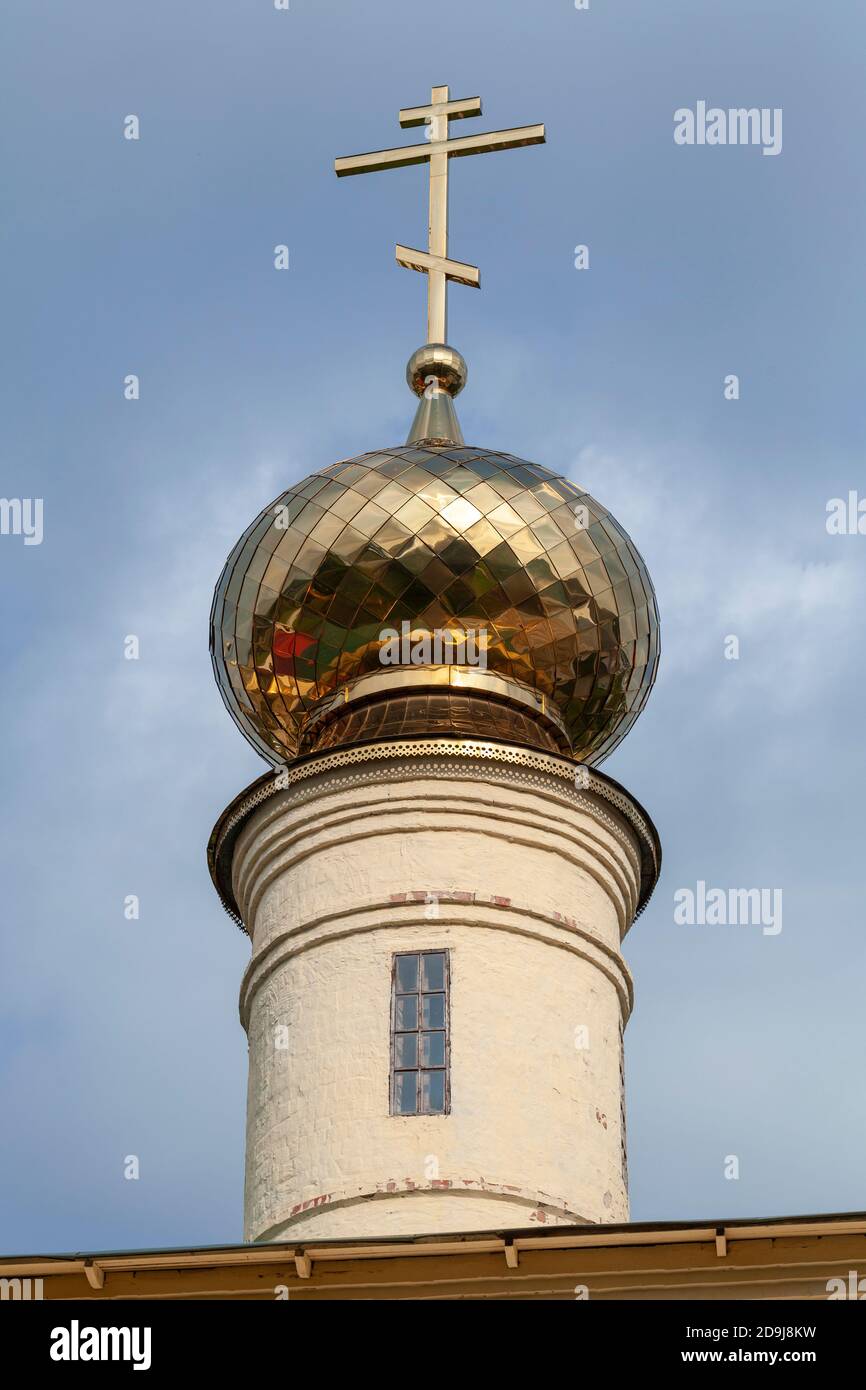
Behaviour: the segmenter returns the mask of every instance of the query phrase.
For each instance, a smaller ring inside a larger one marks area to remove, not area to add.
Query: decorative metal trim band
[[[556,791],[578,805],[587,805],[582,792],[590,792],[613,806],[637,833],[641,854],[641,893],[635,917],[639,916],[649,900],[660,872],[661,848],[656,828],[643,808],[622,786],[606,775],[564,757],[508,744],[473,740],[425,737],[367,744],[312,755],[280,770],[266,773],[230,803],[214,827],[208,846],[208,865],[216,890],[226,911],[241,929],[245,930],[231,886],[231,862],[236,838],[252,813],[274,795],[297,788],[304,800],[302,784],[339,769],[354,767],[371,771],[371,764],[404,759],[430,759],[426,765],[412,770],[431,776],[454,777],[454,765],[443,766],[441,759],[461,759],[478,763],[506,764],[515,771],[526,770],[516,780],[526,785],[543,785],[542,779],[557,778]],[[575,785],[575,774],[580,768],[586,779],[579,792]],[[399,768],[390,769],[394,776],[404,775]],[[309,788],[309,797],[315,794],[315,788]]]
[[[350,705],[400,693],[439,692],[447,691],[466,694],[481,694],[495,697],[551,724],[564,739],[568,738],[564,722],[557,708],[545,695],[499,673],[455,664],[433,666],[427,665],[417,668],[396,666],[373,673],[368,673],[340,685],[337,690],[318,701],[308,713],[305,723],[305,733]]]

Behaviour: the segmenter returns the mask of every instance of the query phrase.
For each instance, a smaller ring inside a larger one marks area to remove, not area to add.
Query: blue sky
[[[8,0],[0,134],[6,210],[2,253],[7,351],[2,381],[3,496],[44,498],[44,543],[2,535],[3,916],[0,1039],[0,1248],[8,1252],[229,1242],[240,1238],[246,1053],[236,997],[249,946],[218,906],[203,857],[213,819],[263,767],[226,715],[212,680],[206,642],[210,593],[236,535],[282,488],[337,459],[404,440],[414,409],[402,373],[424,334],[424,279],[395,267],[393,244],[424,245],[426,177],[418,167],[338,182],[333,157],[410,141],[396,114],[445,82],[456,96],[482,95],[485,115],[458,133],[546,121],[547,146],[452,164],[451,255],[481,266],[483,292],[452,288],[450,338],[471,366],[459,413],[467,441],[514,452],[570,476],[615,512],[646,558],[662,610],[662,669],[648,709],[606,766],[654,815],[665,849],[663,880],[625,945],[638,1000],[626,1037],[632,1218],[714,1219],[864,1208],[863,831],[866,536],[828,536],[826,502],[866,485],[863,464],[864,10],[852,1],[732,0],[721,10],[682,0],[593,0],[585,13],[568,0],[441,2],[433,14],[393,0],[292,0],[288,14],[264,0],[87,0]],[[675,145],[673,111],[697,104],[783,108],[783,150]],[[673,894],[702,880],[711,886],[781,888],[784,928],[676,926]],[[290,246],[291,270],[273,270],[275,244]],[[140,375],[141,400],[123,400],[126,374]],[[126,114],[140,116],[140,141],[122,139]],[[126,634],[140,637],[140,661],[122,659]],[[140,1181],[123,1180],[125,1155],[139,1155]],[[590,269],[573,269],[575,244],[590,246]],[[724,400],[726,374],[740,376],[740,400]],[[124,920],[123,899],[140,896],[140,920]],[[740,638],[739,661],[723,656],[728,634]],[[740,1157],[739,1180],[723,1176],[729,1154]]]

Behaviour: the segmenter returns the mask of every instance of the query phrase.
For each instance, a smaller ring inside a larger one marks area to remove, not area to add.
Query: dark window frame
[[[450,953],[447,948],[437,947],[396,952],[392,954],[389,1053],[389,1112],[391,1116],[404,1118],[441,1117],[451,1113],[451,988]],[[423,1092],[422,1077],[424,1072],[440,1072],[444,1073],[443,1108],[435,1110],[422,1110]],[[442,1065],[423,1066],[421,1060],[421,1036],[428,1032],[444,1034],[444,1061]],[[423,957],[443,956],[443,990],[423,990]],[[440,1028],[423,1028],[423,999],[425,995],[444,997],[444,1026]],[[416,1078],[415,1109],[410,1111],[397,1109],[397,1092],[398,1076],[412,1072]],[[418,962],[417,988],[413,991],[398,990],[398,961],[415,957]],[[413,998],[417,1000],[417,1016],[415,1029],[396,1029],[399,998]],[[413,1036],[417,1039],[416,1050],[416,1064],[412,1067],[397,1067],[397,1039],[404,1036]]]

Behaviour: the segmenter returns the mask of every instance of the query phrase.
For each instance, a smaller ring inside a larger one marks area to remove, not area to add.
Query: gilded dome
[[[640,555],[626,533],[600,504],[564,477],[508,454],[426,440],[333,464],[289,489],[262,511],[235,545],[217,585],[211,613],[211,654],[223,700],[244,735],[270,763],[283,763],[303,752],[376,738],[437,732],[508,739],[564,752],[583,762],[600,763],[623,738],[648,698],[658,663],[658,616],[653,587]]]

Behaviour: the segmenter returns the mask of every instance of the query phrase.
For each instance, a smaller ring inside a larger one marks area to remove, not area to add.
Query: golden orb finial
[[[408,445],[423,440],[430,443],[463,445],[464,440],[452,400],[464,389],[468,376],[468,368],[461,354],[446,344],[426,344],[417,350],[409,360],[406,371],[407,381],[412,391],[421,398],[407,441]]]

